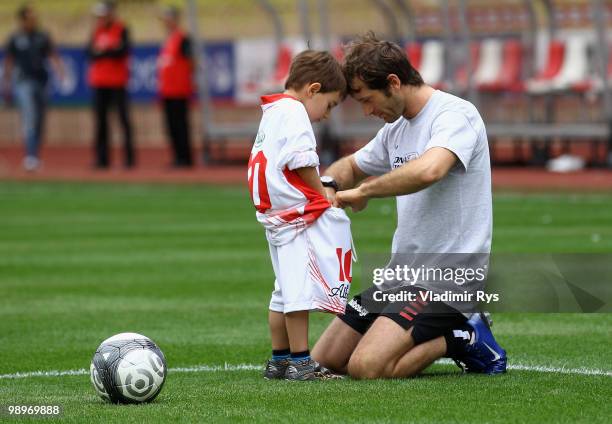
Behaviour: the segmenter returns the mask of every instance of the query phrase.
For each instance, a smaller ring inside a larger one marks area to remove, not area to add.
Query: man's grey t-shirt
[[[448,149],[458,157],[459,161],[443,179],[429,187],[416,193],[397,197],[397,208],[398,224],[393,239],[392,252],[401,254],[430,253],[438,254],[457,253],[490,253],[492,233],[492,206],[490,161],[487,136],[483,120],[475,107],[469,102],[447,93],[436,90],[418,115],[409,120],[402,117],[390,124],[386,124],[369,143],[355,154],[356,163],[361,170],[370,175],[381,175],[423,155],[429,148],[440,147]]]

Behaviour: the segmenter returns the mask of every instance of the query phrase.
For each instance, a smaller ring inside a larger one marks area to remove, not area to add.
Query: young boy
[[[272,357],[265,367],[264,378],[271,379],[308,380],[338,378],[311,358],[308,345],[308,311],[318,310],[339,314],[344,313],[351,277],[351,263],[352,259],[350,222],[343,210],[331,207],[318,172],[319,160],[316,151],[316,143],[311,123],[326,119],[331,111],[346,95],[346,83],[340,65],[329,53],[309,50],[301,53],[293,60],[284,93],[261,97],[263,114],[248,166],[248,182],[258,221],[265,227],[276,281],[269,308],[269,321],[272,343]]]

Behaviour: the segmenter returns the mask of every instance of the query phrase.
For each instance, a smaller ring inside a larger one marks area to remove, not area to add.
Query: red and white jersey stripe
[[[304,105],[293,97],[285,94],[262,96],[262,105],[263,115],[252,150],[248,166],[248,182],[252,200],[255,207],[258,221],[265,227],[268,240],[272,245],[282,245],[292,240],[319,217],[330,205],[326,198],[305,183],[295,170],[304,167],[318,167],[319,159],[316,150],[316,142],[313,130]]]

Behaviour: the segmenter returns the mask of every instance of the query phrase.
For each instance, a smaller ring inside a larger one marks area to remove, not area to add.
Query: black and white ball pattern
[[[114,403],[139,403],[152,401],[159,393],[165,381],[167,369],[164,355],[154,342],[145,336],[134,333],[121,333],[102,342],[94,355],[90,369],[90,375],[92,383],[96,391],[104,400]]]

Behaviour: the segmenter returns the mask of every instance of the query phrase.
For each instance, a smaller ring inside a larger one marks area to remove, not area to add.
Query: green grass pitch
[[[267,245],[244,188],[230,187],[36,183],[1,183],[0,193],[0,405],[29,404],[58,404],[63,408],[61,422],[171,422],[419,422],[428,423],[565,422],[610,423],[612,390],[611,314],[495,314],[495,335],[508,352],[511,368],[506,375],[493,377],[464,375],[452,364],[434,364],[422,378],[387,381],[345,381],[297,383],[263,380],[258,369],[214,371],[171,372],[179,367],[249,364],[262,365],[269,353],[266,311],[273,280]],[[494,199],[494,252],[612,252],[612,194],[532,194],[500,193]],[[149,405],[121,406],[105,404],[94,392],[87,374],[12,378],[16,372],[87,369],[96,346],[106,337],[122,331],[141,332],[156,341],[166,355],[171,370],[161,395]],[[358,251],[387,252],[395,222],[393,200],[372,202],[365,212],[352,215],[354,235]],[[312,342],[331,319],[325,314],[312,315]],[[600,370],[598,374],[535,371],[536,367]],[[24,423],[27,419],[2,417],[0,421]]]

